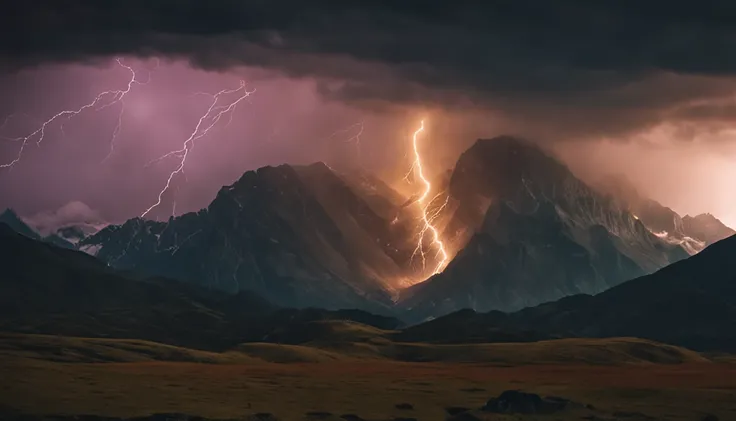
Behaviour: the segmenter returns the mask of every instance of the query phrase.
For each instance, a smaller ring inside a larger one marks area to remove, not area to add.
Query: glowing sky
[[[176,162],[166,159],[146,169],[148,161],[181,146],[208,105],[208,98],[194,94],[236,88],[241,78],[258,91],[236,109],[230,124],[197,141],[182,178],[175,180],[170,194],[152,217],[168,217],[176,200],[178,214],[206,206],[222,185],[230,184],[245,171],[265,165],[325,161],[333,167],[362,167],[398,181],[411,165],[410,136],[420,118],[427,115],[427,171],[431,175],[451,167],[458,154],[478,138],[508,133],[529,137],[556,150],[575,171],[589,179],[608,172],[624,172],[644,193],[683,214],[709,212],[736,227],[736,58],[731,11],[714,7],[699,11],[681,2],[648,2],[646,6],[625,2],[488,2],[482,6],[475,2],[402,2],[401,8],[383,1],[310,2],[309,6],[294,1],[249,2],[211,1],[204,10],[199,2],[110,1],[104,4],[84,1],[62,6],[50,1],[27,9],[21,2],[0,19],[7,42],[0,46],[0,121],[14,113],[0,134],[11,138],[35,130],[39,122],[63,109],[80,107],[104,89],[125,89],[129,74],[113,61],[118,56],[144,76],[152,71],[148,85],[135,85],[126,96],[122,127],[114,154],[103,163],[119,113],[117,106],[87,113],[51,127],[39,148],[33,142],[13,171],[0,170],[0,207],[12,206],[24,214],[56,209],[72,201],[81,201],[110,221],[136,216],[152,204]],[[0,140],[0,163],[10,162],[17,153],[18,143]],[[333,132],[364,122],[360,146],[351,141],[353,128],[333,137]]]

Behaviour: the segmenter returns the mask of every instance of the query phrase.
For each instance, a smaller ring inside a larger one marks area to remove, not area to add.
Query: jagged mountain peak
[[[17,213],[13,208],[6,208],[1,214],[0,212],[0,217],[5,218],[11,218],[20,219],[20,218]]]
[[[707,245],[712,244],[725,238],[735,235],[736,231],[726,225],[713,215],[709,213],[705,213],[694,216],[687,215],[682,219],[683,229],[690,236],[696,238],[703,242]]]
[[[689,215],[682,217],[674,210],[660,203],[641,194],[626,176],[617,174],[602,177],[595,185],[596,189],[618,203],[635,215],[646,227],[650,231],[663,241],[672,244],[679,244],[691,254],[698,253],[706,246],[736,233],[711,214],[702,214],[694,217]]]
[[[688,214],[683,217],[683,220],[692,220],[699,221],[703,223],[708,223],[725,225],[716,217],[710,213],[703,213],[693,216]]]
[[[583,229],[596,225],[603,225],[612,233],[623,238],[641,236],[641,230],[637,229],[635,218],[627,208],[610,197],[600,193],[575,176],[563,162],[537,144],[511,136],[501,136],[496,138],[479,140],[460,157],[452,176],[450,191],[454,204],[452,208],[454,215],[445,233],[454,240],[456,249],[469,239],[467,234],[454,235],[468,226],[472,232],[479,230],[486,218],[485,214],[493,202],[502,201],[516,212],[524,214],[536,213],[540,206],[547,206],[554,211],[547,216],[556,213],[572,226]]]
[[[457,191],[464,190],[470,178],[475,178],[480,188],[491,189],[497,194],[504,195],[512,194],[519,184],[527,180],[531,180],[559,182],[566,177],[569,171],[562,162],[554,158],[552,154],[533,142],[516,137],[507,135],[486,139],[479,139],[467,150],[460,156],[455,167],[451,181],[451,189]]]
[[[445,271],[402,293],[401,304],[418,320],[467,307],[484,311],[494,309],[508,311],[578,293],[595,294],[634,277],[643,275],[689,255],[681,245],[669,243],[654,234],[624,205],[614,198],[599,192],[580,179],[561,161],[537,144],[511,136],[477,140],[459,159],[451,178],[449,214],[443,237],[451,249],[459,251]]]
[[[349,176],[334,171],[322,162],[308,165],[288,165],[268,166],[246,172],[231,185],[222,187],[207,208],[161,222],[150,221],[134,218],[120,225],[109,227],[91,238],[84,240],[80,248],[94,254],[114,267],[204,284],[211,288],[234,292],[251,289],[281,304],[293,306],[354,307],[383,311],[390,302],[390,291],[407,277],[405,261],[410,258],[413,248],[401,242],[410,237],[402,224],[393,222],[400,210],[394,199],[386,199],[383,193],[388,187],[377,179],[361,176]]]

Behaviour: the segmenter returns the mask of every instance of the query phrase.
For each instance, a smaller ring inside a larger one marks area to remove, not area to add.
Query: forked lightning
[[[189,152],[190,152],[196,140],[206,135],[220,120],[225,115],[233,112],[237,105],[256,91],[247,91],[245,81],[241,80],[239,88],[233,89],[224,89],[215,94],[204,94],[211,97],[212,101],[207,111],[199,120],[193,131],[190,135],[183,143],[181,148],[170,152],[150,162],[149,165],[169,157],[175,156],[179,158],[179,162],[177,166],[169,175],[166,183],[162,190],[158,194],[157,201],[142,213],[140,217],[144,217],[161,204],[163,196],[169,189],[172,181],[175,176],[183,172]],[[217,105],[222,96],[239,93],[239,97],[224,105]]]
[[[90,102],[76,109],[61,111],[44,121],[39,127],[29,134],[21,137],[6,139],[22,143],[15,158],[11,161],[0,165],[0,168],[11,168],[21,160],[27,145],[32,139],[37,138],[36,143],[38,146],[44,140],[48,126],[63,117],[68,119],[76,116],[89,109],[94,109],[98,111],[119,103],[122,105],[118,117],[117,124],[113,131],[110,143],[110,151],[105,159],[106,159],[113,153],[116,139],[122,128],[122,119],[124,107],[123,99],[131,90],[134,84],[145,84],[149,81],[143,82],[137,81],[137,76],[135,71],[131,66],[124,64],[122,58],[117,58],[116,61],[118,65],[126,69],[130,72],[131,76],[125,89],[119,90],[110,90],[101,92]],[[7,118],[3,124],[7,123]]]

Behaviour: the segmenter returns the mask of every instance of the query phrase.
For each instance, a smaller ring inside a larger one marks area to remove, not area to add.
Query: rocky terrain
[[[121,225],[111,226],[80,242],[80,248],[117,268],[133,270],[148,276],[165,276],[232,293],[245,290],[253,291],[278,304],[289,306],[317,306],[325,308],[360,308],[381,312],[391,305],[391,292],[409,275],[406,264],[413,249],[407,242],[413,227],[406,224],[412,218],[401,207],[388,187],[369,177],[343,179],[322,163],[305,167],[268,167],[246,173],[235,184],[222,188],[208,208],[162,222],[132,219]]]
[[[635,215],[658,237],[672,244],[681,244],[691,255],[699,252],[707,246],[735,234],[734,230],[728,227],[712,215],[708,214],[702,214],[693,217],[689,215],[681,216],[673,210],[641,194],[625,176],[608,176],[598,181],[595,186],[600,191],[609,196],[631,211]]]
[[[44,238],[9,209],[0,218],[25,237],[88,253],[111,267],[139,279],[163,278],[175,279],[211,290],[234,294],[247,291],[283,307],[355,308],[416,323],[464,309],[511,312],[577,294],[596,294],[690,256],[734,232],[710,215],[680,217],[674,211],[643,197],[624,180],[612,179],[593,188],[581,180],[552,155],[527,141],[508,136],[478,141],[461,156],[453,170],[440,173],[434,181],[428,209],[452,258],[443,272],[414,286],[438,261],[429,237],[425,236],[426,263],[415,252],[419,233],[417,196],[404,197],[376,177],[363,172],[339,173],[325,165],[267,167],[247,172],[233,184],[222,188],[207,208],[159,222],[137,218],[93,232],[83,226],[65,226]]]
[[[460,250],[442,273],[402,292],[400,306],[406,310],[410,321],[420,321],[462,309],[514,311],[575,294],[596,294],[625,281],[651,272],[690,255],[680,244],[671,244],[651,232],[641,220],[618,201],[600,193],[574,176],[566,166],[533,144],[509,136],[477,142],[460,157],[453,173],[449,189],[451,197],[444,238],[454,247],[461,246]]]

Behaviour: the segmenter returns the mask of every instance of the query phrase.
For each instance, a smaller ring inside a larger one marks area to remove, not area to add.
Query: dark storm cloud
[[[547,98],[582,95],[589,96],[590,90],[605,91],[621,88],[661,72],[684,74],[731,76],[736,70],[736,5],[730,1],[675,2],[671,1],[564,1],[542,2],[534,0],[494,1],[327,1],[269,0],[248,1],[226,0],[165,0],[47,1],[15,2],[0,20],[4,35],[0,50],[8,66],[55,60],[81,61],[108,54],[181,55],[206,68],[222,68],[240,64],[274,66],[296,75],[334,75],[342,72],[313,60],[294,59],[303,54],[343,55],[358,60],[389,65],[395,77],[435,88],[495,94],[499,96],[525,94]]]
[[[531,0],[485,1],[381,0],[40,0],[11,2],[0,10],[0,117],[20,111],[43,116],[89,100],[89,95],[115,85],[124,74],[104,76],[115,54],[133,62],[132,56],[161,58],[161,68],[154,83],[131,93],[119,155],[100,170],[97,155],[107,153],[105,116],[89,115],[81,118],[88,131],[71,136],[75,143],[60,141],[29,153],[33,161],[12,174],[15,180],[36,180],[33,188],[49,190],[42,203],[27,203],[27,212],[57,207],[71,200],[80,200],[110,216],[130,215],[147,205],[160,186],[148,183],[150,177],[165,179],[167,167],[159,174],[139,173],[140,165],[177,145],[201,110],[178,96],[182,91],[205,90],[215,92],[244,78],[259,88],[253,104],[229,130],[217,134],[219,144],[199,149],[192,162],[190,190],[202,190],[189,202],[179,195],[179,207],[191,209],[207,204],[217,187],[260,165],[311,160],[343,161],[354,145],[344,153],[335,153],[335,143],[322,142],[333,130],[367,118],[364,150],[354,161],[384,169],[394,166],[401,177],[405,170],[398,145],[422,115],[433,122],[433,168],[446,168],[473,139],[511,132],[542,141],[591,139],[585,144],[555,143],[594,173],[609,162],[612,171],[639,172],[639,179],[687,180],[707,169],[732,187],[733,166],[713,159],[733,145],[730,127],[736,119],[736,1]],[[28,193],[19,181],[0,185],[0,203],[22,203]],[[75,164],[75,172],[58,166],[71,143],[86,151],[89,165]],[[653,159],[650,144],[662,150],[674,144],[679,154]],[[690,146],[708,141],[709,157],[701,157]],[[79,68],[68,63],[100,63],[100,69]],[[46,165],[58,172],[51,178],[36,169]],[[199,72],[183,65],[182,60],[218,74]],[[733,198],[711,209],[733,209]],[[673,188],[661,199],[667,202],[680,190]],[[117,196],[128,197],[127,209],[119,205]],[[630,140],[611,146],[599,140]],[[132,176],[116,179],[121,170]],[[654,182],[647,192],[660,191]],[[613,152],[627,150],[621,159]],[[63,190],[75,185],[74,194]],[[18,153],[6,145],[7,154]]]

